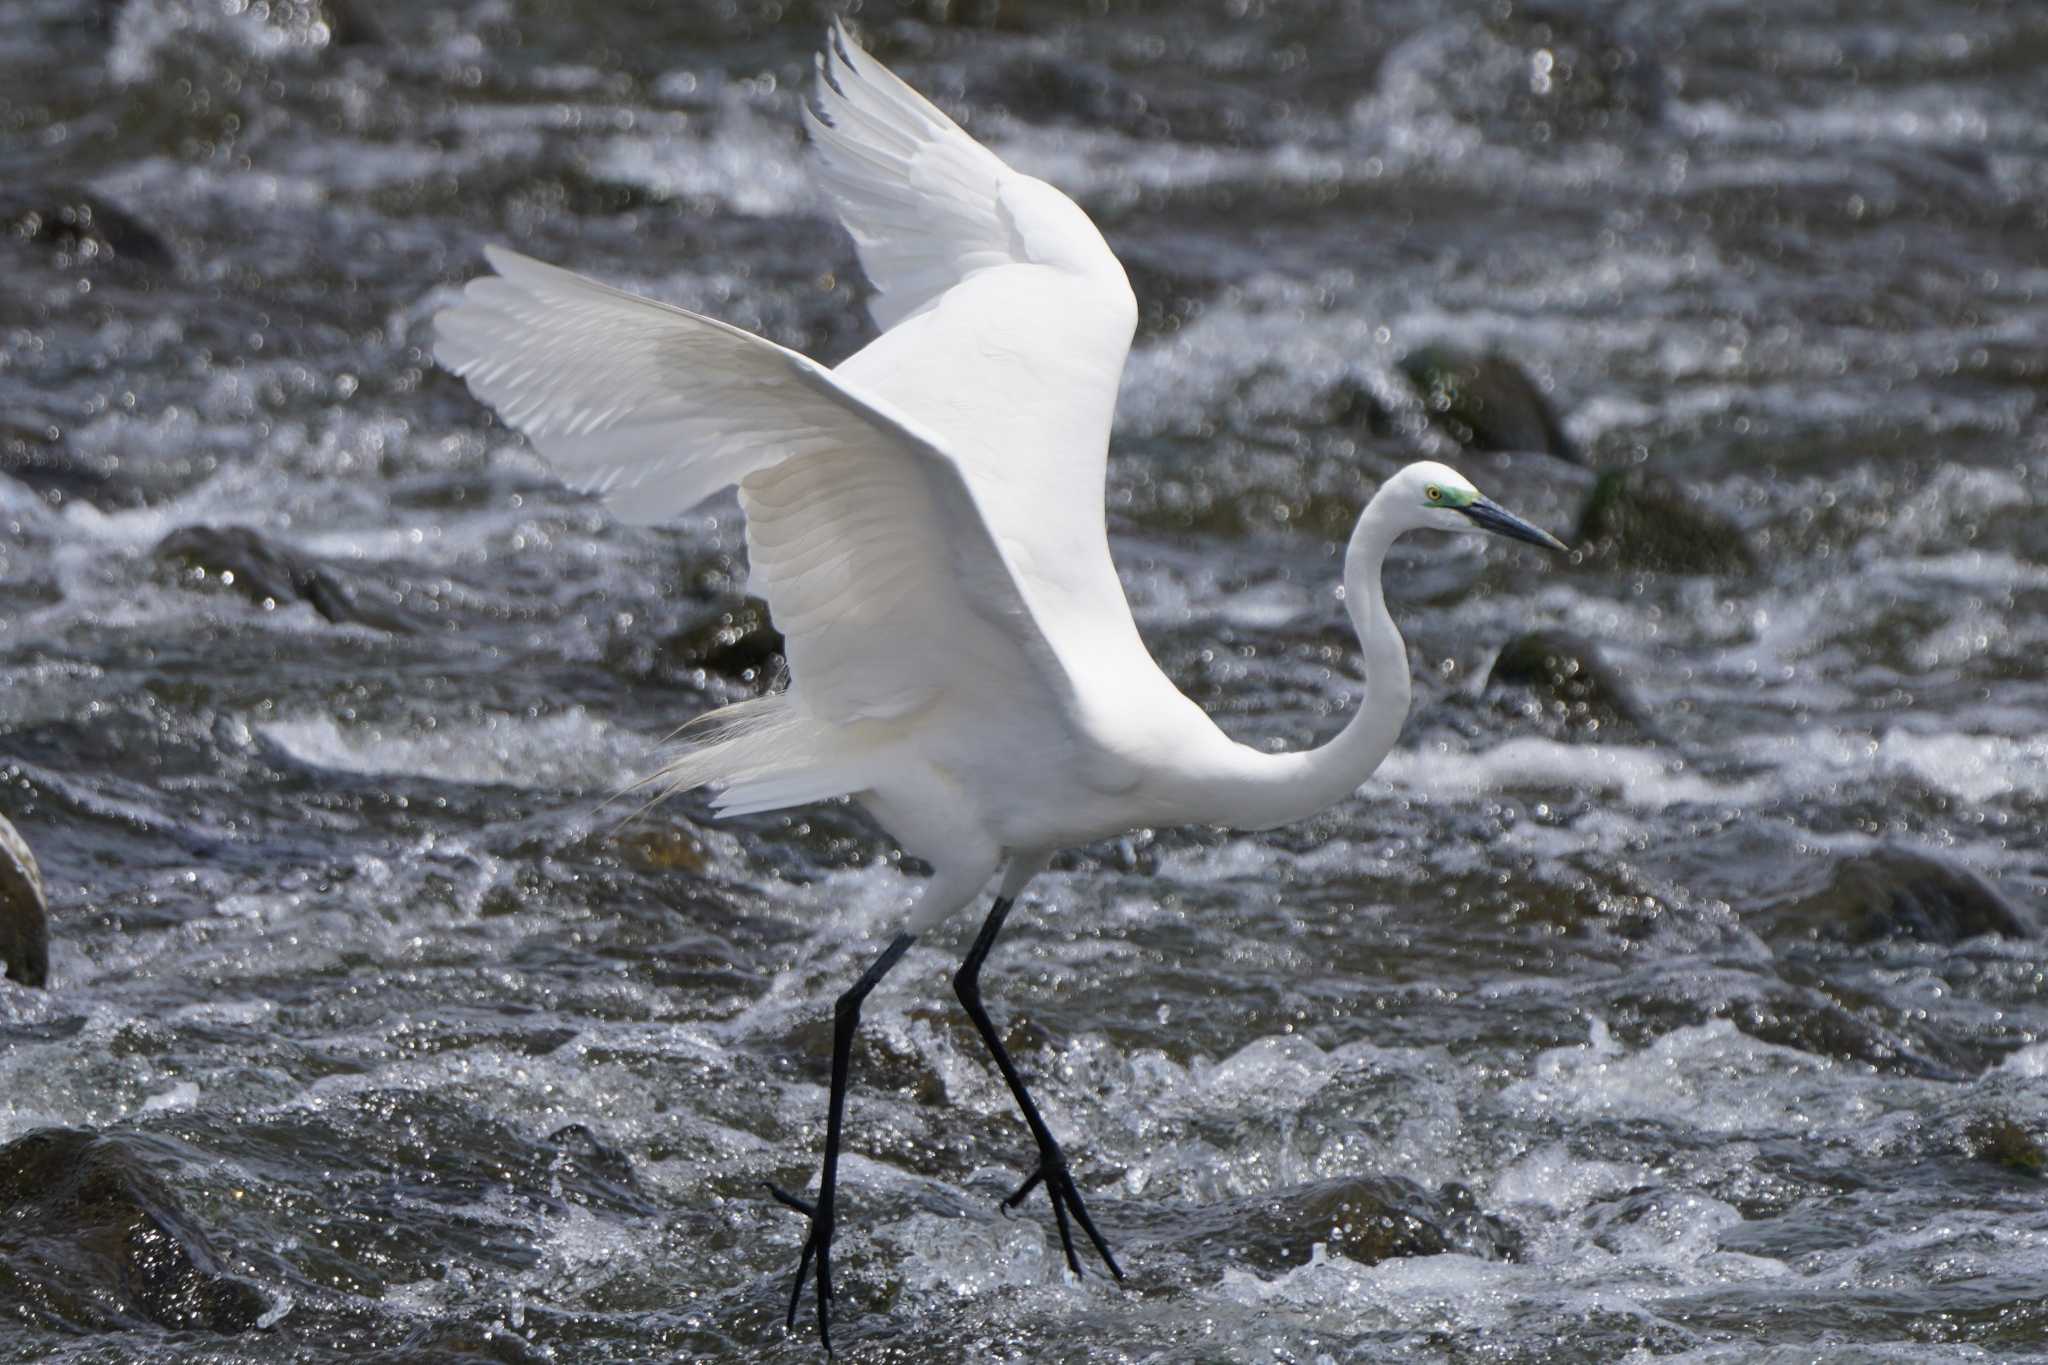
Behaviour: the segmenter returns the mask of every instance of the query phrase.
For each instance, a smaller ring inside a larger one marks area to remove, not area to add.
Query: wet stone
[[[2022,1175],[2038,1178],[2048,1175],[2048,1144],[2044,1144],[2044,1135],[2005,1115],[1985,1115],[1972,1123],[1966,1133],[1967,1148],[1974,1157]]]
[[[1537,451],[1576,461],[1581,457],[1564,432],[1552,406],[1536,383],[1513,361],[1497,354],[1472,352],[1445,345],[1421,347],[1403,357],[1398,366],[1416,388],[1433,423],[1465,449],[1484,451]]]
[[[1810,991],[1795,991],[1735,1002],[1720,1013],[1745,1034],[1761,1041],[1819,1056],[1860,1063],[1882,1073],[1961,1082],[1982,1068],[1977,1059],[1960,1056],[1936,1038],[1911,1039],[1867,1016]]]
[[[647,1216],[658,1211],[638,1181],[629,1157],[622,1150],[606,1142],[585,1124],[573,1123],[548,1134],[543,1145],[551,1152],[550,1177],[565,1203]]]
[[[1312,419],[1330,427],[1357,432],[1377,438],[1391,437],[1397,429],[1395,417],[1380,397],[1358,376],[1344,376],[1317,395],[1318,411],[1308,414]]]
[[[662,651],[669,666],[682,671],[702,670],[736,680],[765,682],[782,671],[784,640],[770,620],[765,602],[749,597],[740,606],[716,608],[682,627],[663,642]]]
[[[1486,692],[1499,697],[1518,696],[1525,699],[1547,728],[1573,738],[1593,738],[1629,742],[1655,738],[1642,705],[1590,641],[1568,631],[1547,628],[1520,636],[1505,645],[1486,679]]]
[[[18,240],[51,248],[79,263],[113,259],[165,270],[176,266],[175,255],[162,236],[134,215],[99,196],[73,189],[51,191],[38,203],[0,207],[0,221]]]
[[[532,1346],[498,1320],[473,1321],[441,1319],[418,1327],[393,1349],[363,1353],[355,1358],[363,1365],[547,1365],[557,1358]]]
[[[182,528],[165,537],[156,547],[156,558],[231,588],[258,605],[282,605],[303,600],[329,622],[365,624],[388,630],[409,630],[410,624],[399,612],[374,605],[320,562],[249,527],[202,525]]]
[[[256,1326],[272,1305],[256,1285],[227,1273],[204,1232],[179,1206],[173,1194],[147,1166],[139,1139],[60,1127],[33,1131],[0,1149],[0,1319],[26,1320],[61,1330],[103,1331],[152,1325],[174,1330],[240,1333]]]
[[[1986,935],[2017,939],[2038,939],[2041,926],[1976,873],[1911,850],[1883,849],[1839,861],[1827,885],[1816,893],[1771,910],[1770,917],[1780,932],[1802,937],[1862,944],[1895,938],[1948,946]]]
[[[1560,4],[1496,6],[1486,22],[1491,34],[1523,55],[1524,80],[1513,82],[1510,110],[1527,122],[1542,121],[1571,135],[1608,133],[1621,124],[1659,119],[1669,94],[1669,76],[1654,55],[1649,37],[1595,18],[1599,8]]]
[[[1215,1207],[1190,1223],[1205,1233],[1225,1237],[1247,1266],[1270,1274],[1309,1262],[1318,1243],[1329,1253],[1366,1266],[1393,1258],[1457,1253],[1489,1260],[1514,1259],[1521,1252],[1521,1238],[1506,1222],[1481,1212],[1469,1188],[1449,1183],[1434,1192],[1404,1177],[1342,1177]]]
[[[1698,503],[1673,480],[1635,470],[1618,470],[1602,474],[1593,486],[1572,539],[1583,563],[1604,567],[1687,574],[1728,575],[1753,573],[1758,562],[1745,534],[1733,522]]]
[[[82,500],[104,509],[127,508],[143,505],[145,490],[122,471],[116,459],[86,457],[70,449],[55,426],[40,427],[19,423],[0,422],[0,472],[35,491],[54,507],[71,500]]]
[[[48,948],[47,903],[39,866],[30,848],[6,816],[0,814],[0,966],[4,966],[6,978],[26,986],[44,987],[48,976]]]

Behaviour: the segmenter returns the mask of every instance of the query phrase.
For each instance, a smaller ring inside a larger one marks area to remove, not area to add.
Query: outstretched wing
[[[603,486],[613,504],[638,519],[679,510],[725,483],[741,483],[754,589],[766,599],[785,638],[795,687],[810,715],[839,722],[906,715],[948,692],[1003,699],[1025,732],[1066,734],[1074,693],[953,459],[919,427],[798,353],[713,319],[634,296],[502,249],[490,249],[495,275],[478,279],[436,321],[436,357],[569,472]]]
[[[1083,210],[1051,185],[1013,170],[864,50],[836,22],[818,62],[818,85],[807,113],[818,177],[852,237],[875,292],[870,307],[884,333],[837,371],[935,435],[953,453],[1070,670],[1112,648],[1126,672],[1147,664],[1109,555],[1103,506],[1107,448],[1118,386],[1135,325],[1136,305],[1121,266]]]
[[[779,409],[783,392],[751,389],[718,368],[719,357],[737,354],[735,339],[795,356],[726,324],[601,284],[499,247],[484,248],[496,273],[469,282],[460,302],[435,317],[435,358],[533,443],[571,484],[603,493],[621,519],[646,525],[671,518],[743,477],[765,457],[780,458],[794,450],[758,448],[746,436],[789,419]]]
[[[1021,258],[1000,196],[1005,183],[1022,178],[858,45],[835,18],[824,51],[816,56],[818,84],[804,117],[816,152],[815,173],[853,239],[874,293],[868,304],[877,326],[885,330],[930,303],[973,271],[1017,262]]]

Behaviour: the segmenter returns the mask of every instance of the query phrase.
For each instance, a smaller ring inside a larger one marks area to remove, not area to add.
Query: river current
[[[1379,479],[1412,458],[1444,458],[1578,552],[1410,536],[1387,572],[1417,678],[1397,751],[1351,802],[1272,835],[1162,829],[1068,855],[1032,887],[989,963],[984,989],[1130,1279],[1067,1277],[1043,1201],[999,1214],[1032,1149],[949,986],[971,924],[926,936],[866,1007],[844,1163],[835,1343],[848,1361],[1995,1361],[2048,1356],[2048,146],[2048,9],[2032,0],[1579,3],[933,0],[854,13],[873,50],[1007,159],[1073,194],[1129,267],[1142,310],[1108,468],[1112,544],[1144,636],[1175,682],[1245,741],[1299,747],[1330,734],[1362,686],[1335,587],[1344,533]],[[429,322],[498,242],[839,360],[872,335],[854,253],[807,183],[797,109],[830,9],[813,3],[19,0],[0,9],[0,804],[37,855],[50,890],[50,983],[1,990],[0,1362],[817,1360],[813,1329],[782,1326],[803,1225],[762,1189],[816,1178],[834,1000],[892,931],[918,872],[845,805],[717,823],[697,797],[643,810],[618,796],[680,723],[773,677],[730,499],[659,528],[628,528],[560,481],[429,358]],[[24,1138],[85,1129],[206,1254],[207,1294],[175,1302],[110,1268],[98,1196],[38,1201]],[[1493,409],[1555,417],[1490,442],[1460,404],[1493,374]],[[1540,628],[1537,669],[1495,676],[1504,647]]]

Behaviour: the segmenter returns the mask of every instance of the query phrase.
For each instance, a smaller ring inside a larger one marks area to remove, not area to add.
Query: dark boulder
[[[1883,849],[1841,860],[1821,891],[1774,908],[1772,917],[1782,929],[1796,936],[1861,944],[1895,938],[1948,946],[1983,935],[2029,939],[2040,936],[2040,925],[1977,874],[1917,852],[1900,849]]]
[[[1606,472],[1595,481],[1572,541],[1583,563],[1620,568],[1687,574],[1745,574],[1755,570],[1758,561],[1743,532],[1732,522],[1700,504],[1671,479],[1631,469]]]
[[[255,1327],[271,1307],[268,1297],[256,1285],[227,1273],[205,1234],[146,1163],[141,1140],[74,1129],[40,1129],[0,1148],[0,1319],[28,1320],[61,1330],[103,1331],[152,1325],[173,1330],[236,1333]]]
[[[1579,462],[1581,456],[1564,432],[1552,406],[1541,390],[1515,362],[1495,353],[1476,353],[1445,345],[1431,345],[1407,353],[1398,366],[1416,388],[1433,423],[1464,449],[1501,452],[1536,451]]]
[[[1994,1113],[1982,1116],[1970,1124],[1965,1135],[1966,1148],[1974,1157],[2018,1174],[2038,1179],[2048,1175],[2048,1136],[2006,1115]]]
[[[47,905],[40,870],[32,852],[6,816],[0,814],[0,965],[4,965],[6,978],[31,987],[45,987],[48,974]]]
[[[365,11],[359,0],[326,0],[321,9],[330,34],[330,42],[337,47],[388,47],[388,40],[381,25]]]
[[[196,579],[221,584],[260,605],[271,606],[303,601],[331,623],[358,623],[395,631],[409,630],[412,624],[399,609],[377,605],[349,586],[341,577],[320,562],[253,529],[240,526],[192,526],[173,531],[156,546],[155,555]]]
[[[1521,4],[1496,6],[1486,20],[1488,32],[1518,56],[1516,78],[1501,82],[1507,112],[1529,128],[1541,124],[1567,136],[1603,135],[1660,119],[1670,91],[1670,77],[1653,50],[1662,43],[1640,28],[1612,25],[1599,14],[1600,7],[1555,3]]]
[[[1982,1070],[1985,1059],[1923,1027],[1911,1037],[1911,1021],[1893,1019],[1891,1027],[1881,1015],[1887,1013],[1881,1003],[1868,1003],[1856,1010],[1833,998],[1825,989],[1794,989],[1729,1002],[1719,1013],[1743,1033],[1764,1042],[1818,1056],[1853,1062],[1883,1073],[1952,1082],[1964,1080]]]
[[[75,189],[54,191],[35,204],[0,209],[0,220],[18,240],[49,247],[80,263],[112,259],[168,270],[177,264],[174,253],[163,237],[135,216],[99,196]]]
[[[1376,438],[1388,438],[1397,432],[1396,416],[1358,376],[1346,375],[1319,393],[1308,416],[1319,424],[1360,433]]]
[[[1513,1259],[1521,1253],[1522,1239],[1506,1222],[1481,1212],[1469,1188],[1450,1183],[1433,1192],[1414,1181],[1393,1176],[1353,1176],[1321,1181],[1301,1187],[1217,1205],[1191,1217],[1185,1225],[1204,1241],[1221,1240],[1246,1264],[1270,1273],[1307,1263],[1318,1243],[1329,1253],[1368,1266],[1391,1258],[1456,1253],[1492,1260]]]
[[[29,487],[54,506],[75,498],[105,509],[140,507],[146,497],[141,486],[121,469],[118,459],[85,457],[70,449],[55,426],[36,426],[19,423],[0,423],[0,472]]]
[[[1487,693],[1505,698],[1518,696],[1546,727],[1564,737],[1589,737],[1625,741],[1652,739],[1654,730],[1639,702],[1590,641],[1562,629],[1543,629],[1519,636],[1505,646],[1491,668],[1484,687]]]
[[[639,1182],[628,1155],[603,1140],[586,1125],[574,1122],[547,1135],[542,1146],[548,1154],[549,1186],[564,1202],[582,1207],[614,1210],[637,1216],[650,1216],[659,1211]]]
[[[711,613],[675,636],[671,646],[682,661],[726,676],[753,679],[767,676],[781,668],[784,652],[784,638],[770,620],[766,603],[751,596],[737,608]]]

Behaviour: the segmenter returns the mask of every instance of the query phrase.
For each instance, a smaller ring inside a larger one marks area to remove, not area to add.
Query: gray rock
[[[1476,353],[1445,345],[1430,345],[1403,356],[1398,366],[1417,390],[1433,423],[1465,449],[1485,451],[1540,451],[1574,462],[1582,457],[1565,434],[1553,408],[1541,390],[1515,362],[1495,353]]]
[[[47,904],[40,869],[31,850],[5,815],[0,815],[0,964],[4,964],[6,977],[23,985],[40,988],[47,984],[48,968]]]
[[[1821,891],[1773,908],[1771,915],[1783,935],[1863,944],[1894,938],[1949,946],[1982,935],[2032,940],[2041,936],[2041,926],[1979,875],[1919,852],[1903,849],[1882,849],[1841,860]]]
[[[1248,1266],[1274,1273],[1309,1262],[1314,1245],[1323,1244],[1328,1253],[1366,1266],[1394,1258],[1456,1253],[1488,1260],[1513,1260],[1522,1252],[1522,1238],[1509,1224],[1481,1212],[1469,1188],[1449,1183],[1434,1192],[1411,1180],[1390,1176],[1348,1176],[1213,1206],[1183,1225],[1204,1241],[1223,1240]]]
[[[50,190],[39,202],[0,210],[6,229],[19,240],[47,246],[81,263],[111,259],[167,270],[176,266],[175,254],[162,236],[135,216],[102,197],[79,189]]]
[[[176,1331],[244,1332],[256,1326],[271,1304],[256,1285],[227,1273],[207,1237],[144,1160],[142,1139],[55,1127],[33,1131],[0,1149],[0,1320],[26,1321],[77,1333],[155,1326]]]
[[[1584,564],[1685,574],[1734,575],[1754,572],[1758,562],[1745,534],[1733,522],[1698,503],[1673,480],[1632,469],[1606,472],[1595,481],[1572,541]]]
[[[1592,642],[1562,629],[1544,629],[1518,636],[1504,647],[1491,668],[1484,687],[1489,694],[1518,693],[1532,699],[1548,729],[1562,732],[1562,736],[1634,741],[1654,738],[1653,727],[1631,690],[1610,667]]]
[[[112,459],[83,457],[71,449],[54,426],[38,426],[15,422],[0,422],[0,472],[31,488],[54,507],[76,498],[102,508],[138,507],[145,502],[144,489]]]
[[[156,546],[156,557],[226,587],[259,604],[306,602],[325,619],[338,623],[359,623],[393,631],[411,631],[415,624],[400,607],[374,602],[375,595],[358,592],[326,565],[253,529],[240,526],[192,526],[173,531]]]

